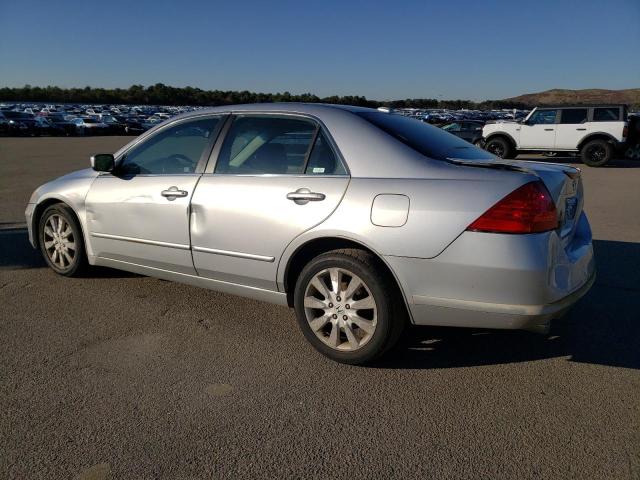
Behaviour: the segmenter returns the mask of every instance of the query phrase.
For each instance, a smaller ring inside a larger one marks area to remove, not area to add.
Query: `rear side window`
[[[584,108],[585,109],[579,108],[581,109],[565,109],[561,110],[561,115],[560,124],[578,124],[583,123],[587,121],[587,117],[588,109]]]
[[[601,107],[599,108],[594,108],[593,121],[598,121],[602,122],[611,121],[619,121],[619,107]]]
[[[322,132],[319,132],[315,143],[310,155],[305,172],[306,174],[315,175],[345,175],[346,171],[343,165],[337,158],[333,150]]]
[[[437,160],[461,159],[493,160],[494,156],[478,148],[458,137],[421,121],[405,117],[401,115],[367,111],[354,113],[364,119],[397,140],[427,157]]]
[[[215,173],[232,174],[299,174],[303,173],[306,156],[314,136],[316,128],[315,124],[308,120],[298,118],[265,116],[242,116],[235,119],[225,139],[215,167]]]

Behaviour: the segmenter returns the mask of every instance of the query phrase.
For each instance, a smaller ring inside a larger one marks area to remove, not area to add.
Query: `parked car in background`
[[[146,131],[148,129],[143,126],[142,121],[135,117],[129,117],[124,119],[123,118],[124,126],[124,131],[126,135],[138,135]]]
[[[477,146],[481,146],[483,139],[482,133],[483,131],[484,122],[478,121],[463,120],[459,121],[451,122],[441,126],[442,129],[471,143]]]
[[[9,134],[9,122],[1,111],[0,112],[0,134]]]
[[[76,124],[72,121],[74,117],[61,113],[50,113],[46,118],[57,128],[60,135],[69,136],[76,135],[77,133]]]
[[[31,244],[39,249],[48,265],[58,274],[73,276],[89,264],[107,266],[294,307],[303,336],[320,352],[339,362],[361,364],[379,357],[396,343],[407,321],[422,325],[519,329],[547,332],[550,321],[567,311],[594,284],[595,270],[589,223],[583,209],[583,188],[578,168],[545,163],[504,161],[442,130],[410,118],[357,107],[304,104],[259,104],[221,107],[186,114],[163,123],[116,152],[92,157],[92,168],[72,173],[39,187],[31,197],[25,213]],[[290,327],[283,319],[283,332]]]
[[[7,119],[9,127],[9,133],[13,135],[35,135],[37,130],[36,126],[35,117],[32,113],[10,110],[12,111],[3,111],[3,112],[4,117]]]
[[[73,122],[76,126],[76,131],[78,135],[102,135],[107,133],[109,127],[105,124],[99,121],[94,118],[89,117],[73,118]]]
[[[576,105],[570,106],[535,108],[522,122],[489,123],[484,126],[483,135],[486,150],[502,158],[514,158],[518,153],[533,152],[578,152],[585,164],[595,167],[603,166],[613,157],[614,153],[623,150],[628,133],[627,110],[626,105]]]
[[[114,135],[121,135],[125,133],[125,124],[118,121],[113,115],[109,114],[102,113],[99,117],[100,122],[104,123],[108,128],[107,133]]]

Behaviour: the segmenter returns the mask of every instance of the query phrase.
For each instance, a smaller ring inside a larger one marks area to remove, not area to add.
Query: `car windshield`
[[[398,115],[381,112],[357,112],[356,114],[404,144],[429,158],[439,160],[459,159],[470,160],[493,160],[494,156],[457,137],[438,128],[417,120]]]

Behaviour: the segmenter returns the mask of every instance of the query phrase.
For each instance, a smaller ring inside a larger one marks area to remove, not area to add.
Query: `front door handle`
[[[543,130],[548,131],[554,131],[554,129],[552,128],[546,128]]]
[[[295,192],[291,192],[287,193],[286,198],[295,202],[296,204],[301,205],[307,204],[310,201],[323,201],[326,197],[324,193],[311,192],[308,188],[298,188]]]
[[[161,192],[161,195],[167,198],[167,200],[172,201],[179,197],[185,197],[189,194],[188,193],[187,191],[178,189],[179,188],[175,186],[171,186],[170,188]]]

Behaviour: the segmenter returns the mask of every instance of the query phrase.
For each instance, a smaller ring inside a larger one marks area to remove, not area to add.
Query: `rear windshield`
[[[439,160],[457,159],[484,160],[494,160],[493,155],[476,147],[462,139],[421,121],[405,117],[401,115],[381,112],[356,112],[356,114],[404,144],[429,158]]]

